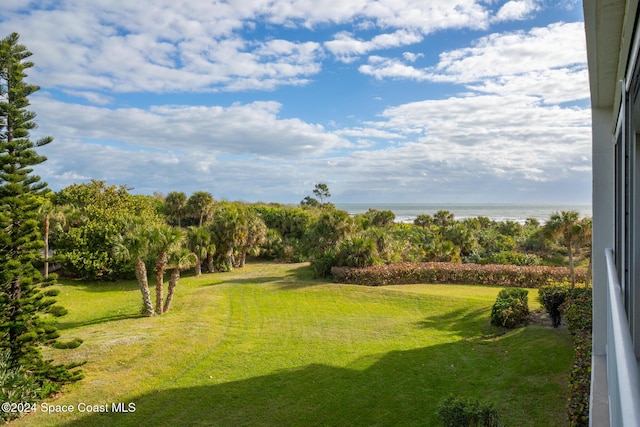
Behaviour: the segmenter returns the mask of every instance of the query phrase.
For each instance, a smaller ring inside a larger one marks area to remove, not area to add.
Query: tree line
[[[161,289],[162,274],[168,269],[179,279],[179,271],[192,267],[196,275],[243,267],[248,256],[287,262],[310,261],[315,274],[320,277],[328,276],[332,266],[362,267],[377,264],[434,261],[486,264],[547,265],[575,265],[574,258],[583,264],[589,259],[591,220],[573,211],[553,213],[544,225],[530,218],[523,224],[513,221],[495,221],[481,216],[457,221],[453,213],[445,210],[419,215],[413,223],[397,223],[393,211],[371,209],[364,214],[351,215],[328,202],[330,194],[326,184],[317,184],[314,194],[322,194],[321,200],[308,196],[297,205],[216,201],[209,192],[197,191],[190,195],[176,191],[150,196],[132,195],[126,186],[107,185],[103,180],[83,184],[74,184],[52,195],[41,220],[48,230],[44,237],[56,254],[50,258],[68,274],[91,280],[109,280],[134,274],[140,279],[143,269],[153,269],[157,289]],[[157,305],[155,312],[161,314],[163,310]]]

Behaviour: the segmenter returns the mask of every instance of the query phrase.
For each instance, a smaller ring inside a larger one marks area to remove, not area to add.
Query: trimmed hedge
[[[591,374],[592,338],[592,288],[575,288],[568,291],[567,298],[561,307],[561,311],[567,323],[567,327],[572,335],[574,351],[574,361],[569,377],[568,419],[571,427],[587,427],[589,423],[589,407]]]
[[[560,282],[570,277],[570,268],[561,267],[500,265],[483,265],[467,263],[463,264],[440,262],[427,262],[425,263],[402,263],[386,265],[376,265],[362,268],[342,267],[333,267],[331,271],[334,282],[372,286],[379,286],[424,283],[463,284],[471,284],[527,288],[538,288],[552,282]],[[584,281],[586,277],[586,270],[575,269],[576,281]]]

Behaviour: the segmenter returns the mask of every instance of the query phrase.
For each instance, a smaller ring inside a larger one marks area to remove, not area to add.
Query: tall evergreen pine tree
[[[51,142],[52,138],[48,137],[32,142],[29,138],[29,131],[35,128],[35,113],[26,110],[29,104],[27,97],[39,90],[38,86],[28,84],[23,80],[27,76],[25,70],[34,65],[26,59],[32,55],[24,46],[18,43],[19,35],[14,33],[0,41],[0,351],[8,353],[10,365],[34,377],[44,390],[52,391],[58,388],[55,384],[76,379],[79,373],[72,373],[69,366],[55,365],[43,359],[39,346],[45,344],[53,344],[59,335],[52,324],[43,320],[44,313],[63,314],[65,309],[53,305],[56,292],[44,288],[54,283],[55,277],[44,279],[34,264],[42,259],[41,252],[44,245],[38,222],[38,210],[48,186],[33,172],[32,167],[46,161],[45,157],[37,154],[34,148]]]

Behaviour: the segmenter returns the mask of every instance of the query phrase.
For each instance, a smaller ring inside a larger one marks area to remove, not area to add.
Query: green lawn
[[[85,344],[74,350],[52,350],[47,354],[61,361],[86,360],[85,379],[68,387],[65,393],[46,402],[52,405],[72,405],[73,413],[44,414],[41,408],[11,425],[162,426],[231,426],[254,425],[291,426],[334,426],[439,425],[436,410],[440,402],[450,394],[491,400],[508,426],[565,426],[566,380],[572,353],[569,334],[540,323],[505,333],[489,325],[489,311],[500,288],[452,285],[413,285],[371,288],[311,280],[308,265],[257,263],[229,273],[182,278],[170,313],[156,318],[139,318],[140,293],[135,282],[104,283],[64,282],[58,299],[70,312],[59,322],[63,338],[81,337]],[[135,412],[117,413],[110,411],[115,403],[135,404]],[[78,412],[86,406],[101,405],[111,412],[97,413]],[[536,309],[535,291],[531,291],[530,306]]]

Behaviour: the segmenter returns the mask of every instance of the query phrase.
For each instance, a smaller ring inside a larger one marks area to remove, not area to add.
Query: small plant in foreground
[[[32,404],[40,398],[41,391],[34,377],[25,374],[20,368],[12,367],[10,361],[10,356],[8,350],[3,350],[0,354],[0,397],[3,403],[22,405],[19,409],[16,405],[16,411],[0,411],[0,419],[6,422],[21,416],[20,410],[24,408],[30,408]]]
[[[556,328],[560,325],[562,319],[560,307],[566,301],[568,286],[558,285],[550,285],[539,288],[538,293],[538,298],[540,302],[545,308],[545,309],[551,318],[553,327]]]
[[[524,289],[512,288],[508,288],[500,291],[498,295],[495,303],[492,308],[491,317],[491,324],[508,328],[514,328],[519,325],[526,323],[529,314],[528,303],[528,291]]]
[[[438,408],[438,415],[442,420],[445,427],[500,427],[503,425],[496,409],[489,403],[482,403],[477,400],[465,399],[452,396],[444,400]]]

